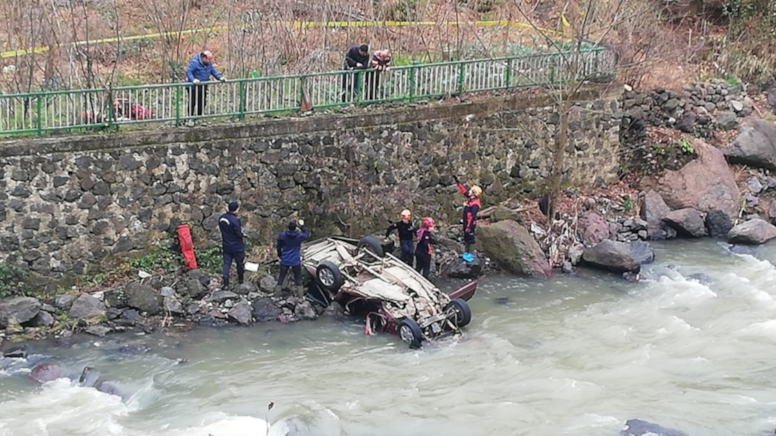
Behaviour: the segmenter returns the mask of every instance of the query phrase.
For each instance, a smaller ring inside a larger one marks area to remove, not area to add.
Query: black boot
[[[238,284],[243,284],[244,282],[244,280],[242,276],[238,276]]]

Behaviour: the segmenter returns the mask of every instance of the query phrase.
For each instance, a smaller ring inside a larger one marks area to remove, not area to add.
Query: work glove
[[[301,227],[304,226],[304,221],[303,219],[299,219],[298,221],[298,225]]]
[[[228,80],[224,77],[223,77],[219,80],[222,82],[226,82]]]

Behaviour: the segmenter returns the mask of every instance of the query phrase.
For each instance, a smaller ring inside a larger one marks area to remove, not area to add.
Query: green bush
[[[0,298],[28,295],[30,291],[28,280],[28,271],[17,265],[2,263],[0,266]]]

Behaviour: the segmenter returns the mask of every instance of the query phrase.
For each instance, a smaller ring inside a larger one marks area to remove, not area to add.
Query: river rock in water
[[[240,324],[245,325],[250,325],[253,321],[252,306],[246,301],[241,301],[230,309],[228,313],[228,317],[233,320]]]
[[[730,218],[725,212],[718,210],[712,210],[707,215],[705,219],[705,227],[706,227],[708,236],[714,238],[721,238],[726,237],[729,232],[733,227],[733,224]]]
[[[465,261],[461,256],[457,257],[452,260],[447,267],[447,276],[453,278],[471,279],[479,277],[482,273],[483,267],[483,263],[480,257],[475,254],[475,258],[474,261],[470,262]]]
[[[687,434],[681,431],[663,427],[662,426],[638,419],[631,419],[626,422],[624,429],[620,432],[620,436],[688,436]]]
[[[663,219],[669,226],[676,230],[679,235],[686,237],[701,237],[706,235],[706,230],[704,220],[700,213],[696,210],[691,208],[686,208],[668,212]]]
[[[776,237],[776,227],[761,219],[753,219],[737,225],[731,229],[727,236],[729,244],[749,244],[753,245],[762,244]]]
[[[30,372],[30,378],[31,378],[39,383],[44,383],[55,380],[59,378],[64,377],[65,375],[62,369],[59,365],[46,363],[37,366]]]
[[[281,313],[281,310],[276,306],[271,298],[263,298],[252,302],[252,314],[256,322],[264,322],[275,321]]]
[[[41,304],[37,299],[29,297],[13,297],[0,300],[0,328],[4,328],[8,326],[8,321],[12,318],[20,323],[24,323],[33,319],[40,311]]]
[[[692,208],[702,212],[707,212],[717,209],[721,210],[731,217],[737,216],[740,204],[740,193],[732,173],[729,168],[724,156],[720,150],[697,139],[693,139],[692,144],[699,157],[676,171],[667,171],[658,181],[657,191],[668,206],[674,209]]]
[[[551,274],[551,267],[543,251],[537,242],[523,226],[514,221],[509,220],[487,225],[478,225],[476,229],[477,237],[477,246],[491,258],[507,270],[516,274],[522,274],[534,277],[549,278]]]
[[[652,250],[648,243],[644,242],[633,242],[627,243],[610,240],[606,240],[592,247],[586,248],[583,254],[582,259],[585,263],[596,267],[619,273],[630,272],[639,272],[641,263],[648,263],[654,261],[654,255]]]

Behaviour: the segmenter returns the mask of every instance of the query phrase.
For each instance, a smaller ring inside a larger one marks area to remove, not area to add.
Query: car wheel
[[[323,261],[316,267],[316,277],[318,281],[324,289],[332,293],[336,293],[344,283],[344,279],[337,265],[329,261]]]
[[[383,250],[382,245],[376,238],[370,235],[367,235],[361,239],[357,245],[357,249],[360,250],[364,249],[364,248],[377,255],[378,259],[386,256]]]
[[[459,327],[463,327],[469,324],[472,316],[470,307],[466,301],[460,298],[457,298],[450,301],[446,307],[444,312],[448,313],[448,317],[454,317],[454,323]]]
[[[401,340],[409,344],[410,349],[415,349],[420,348],[423,338],[422,332],[418,324],[413,320],[405,317],[399,324],[398,330]]]

